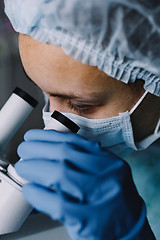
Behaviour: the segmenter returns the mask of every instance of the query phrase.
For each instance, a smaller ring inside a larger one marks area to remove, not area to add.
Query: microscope
[[[37,101],[32,97],[20,88],[16,88],[10,97],[0,111],[0,214],[0,235],[15,232],[19,230],[22,225],[33,209],[31,205],[25,200],[22,193],[22,186],[28,182],[20,177],[16,172],[13,165],[8,162],[5,155],[4,150],[7,145],[26,119],[37,105]],[[69,132],[78,133],[79,127],[75,123],[62,114],[57,111],[54,111],[49,122],[45,128],[46,129],[52,129],[63,132]]]

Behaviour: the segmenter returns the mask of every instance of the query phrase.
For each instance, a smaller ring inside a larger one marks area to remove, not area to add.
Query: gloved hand
[[[30,130],[24,137],[25,141],[18,147],[18,154],[24,160],[14,165],[19,175],[31,182],[23,187],[23,192],[24,196],[36,209],[49,215],[54,219],[60,220],[66,227],[72,240],[149,240],[155,239],[146,219],[146,211],[144,203],[139,195],[133,182],[130,168],[127,163],[101,148],[98,143],[86,140],[78,135],[70,133],[62,133],[51,130]]]

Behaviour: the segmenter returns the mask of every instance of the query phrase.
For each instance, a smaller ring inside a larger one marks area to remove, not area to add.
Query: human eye
[[[83,104],[73,103],[69,100],[68,102],[67,100],[67,107],[70,109],[74,110],[76,113],[81,114],[86,114],[90,112],[90,110],[95,106]]]

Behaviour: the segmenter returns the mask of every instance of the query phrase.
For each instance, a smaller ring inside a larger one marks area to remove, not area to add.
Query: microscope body
[[[0,235],[13,232],[18,231],[28,216],[31,212],[33,208],[24,198],[22,192],[22,186],[28,182],[20,177],[16,172],[13,165],[9,164],[5,159],[5,156],[3,156],[3,150],[6,146],[14,134],[19,128],[31,112],[36,104],[31,104],[33,99],[26,97],[26,93],[18,90],[14,91],[9,99],[0,112],[0,128],[2,130],[0,133],[0,151],[1,149],[0,158],[0,213]],[[78,133],[79,127],[67,117],[56,111],[52,114],[51,119],[45,129],[52,129],[63,132],[69,132]],[[6,131],[6,123],[9,124],[9,128]],[[13,110],[16,117],[14,119]],[[11,117],[13,117],[13,121],[10,121]]]
[[[0,234],[4,234],[13,232],[18,231],[21,226],[24,222],[25,220],[32,210],[32,208],[25,200],[22,193],[22,185],[15,181],[9,176],[8,171],[9,170],[1,169],[0,172],[0,213],[1,211],[0,218]]]
[[[16,88],[10,97],[0,111],[0,214],[0,235],[3,234],[13,232],[18,230],[28,215],[32,211],[32,207],[24,200],[22,193],[22,184],[11,177],[12,173],[12,169],[6,159],[6,156],[3,151],[14,135],[18,130],[37,104],[37,101],[21,89]]]

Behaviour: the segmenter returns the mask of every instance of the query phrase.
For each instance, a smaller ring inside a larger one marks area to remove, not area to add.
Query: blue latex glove
[[[18,174],[33,183],[23,186],[23,192],[25,197],[36,209],[49,215],[54,219],[60,220],[66,227],[72,240],[150,240],[155,239],[146,219],[146,211],[144,203],[139,195],[133,182],[130,168],[127,163],[101,148],[98,143],[89,141],[75,134],[67,133],[62,133],[51,130],[30,130],[24,137],[25,141],[18,147],[18,154],[24,160],[14,165]]]

